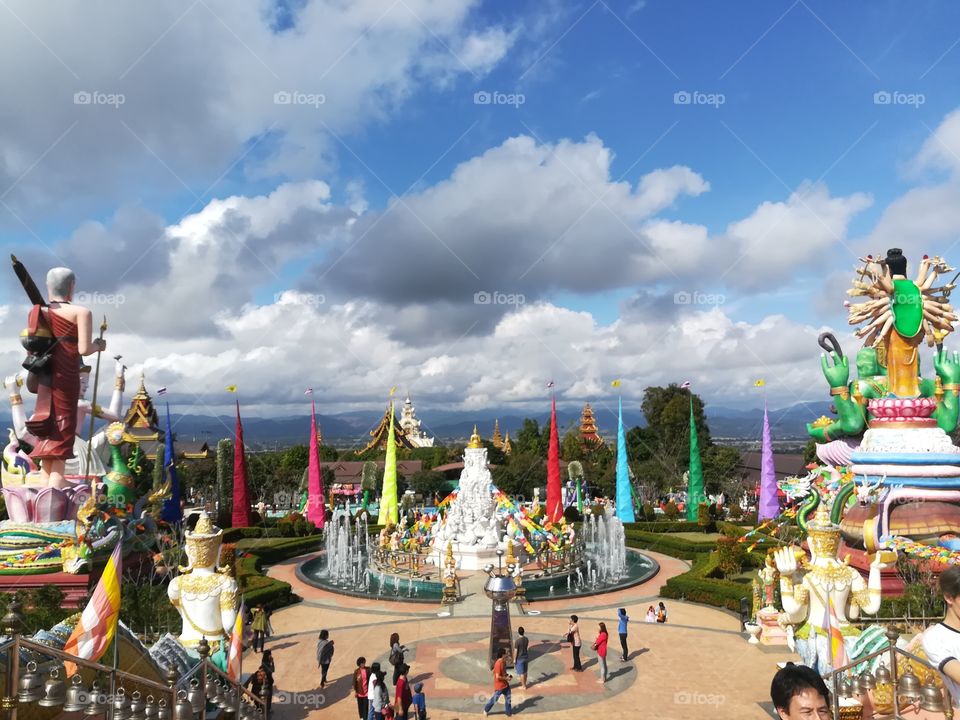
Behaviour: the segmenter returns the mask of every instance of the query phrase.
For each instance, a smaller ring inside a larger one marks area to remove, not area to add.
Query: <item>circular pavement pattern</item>
[[[636,670],[632,662],[622,663],[613,647],[608,652],[608,680],[604,685],[598,682],[598,664],[596,655],[586,644],[581,651],[582,672],[572,672],[572,656],[569,644],[558,645],[557,638],[530,633],[528,689],[520,688],[514,671],[510,668],[513,712],[546,712],[572,709],[605,700],[628,689],[636,680]],[[423,682],[428,707],[479,715],[492,692],[493,683],[488,661],[488,635],[484,633],[465,633],[438,637],[409,644],[406,658],[411,668],[411,683]],[[491,716],[505,712],[502,698],[491,711]],[[389,668],[385,656],[379,660],[384,668]],[[425,668],[437,668],[431,672]]]

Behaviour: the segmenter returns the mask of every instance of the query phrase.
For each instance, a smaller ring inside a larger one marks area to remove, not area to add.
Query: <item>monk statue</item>
[[[28,378],[28,388],[36,391],[37,401],[33,415],[26,422],[26,429],[38,439],[29,457],[41,467],[41,478],[49,487],[64,488],[69,485],[64,478],[66,461],[74,457],[74,441],[77,433],[78,417],[78,404],[81,394],[81,358],[106,350],[106,342],[103,338],[92,339],[92,312],[88,309],[72,304],[76,281],[74,273],[66,267],[56,267],[49,271],[46,279],[48,302],[43,305],[35,304],[30,313],[26,333],[36,336],[45,335],[53,342],[45,353],[46,364],[42,372],[31,372]]]
[[[237,599],[238,587],[229,567],[218,567],[223,531],[214,525],[204,510],[200,515],[194,530],[185,532],[187,550],[188,566],[179,568],[181,574],[172,580],[168,587],[168,598],[180,614],[182,621],[182,630],[179,640],[186,647],[195,647],[204,637],[211,643],[226,640],[233,629],[237,614]]]
[[[776,567],[780,574],[781,601],[787,623],[800,626],[795,635],[796,647],[805,664],[824,675],[832,669],[831,631],[837,632],[843,639],[847,656],[854,660],[852,649],[859,631],[853,623],[861,613],[874,614],[879,610],[881,599],[880,572],[896,563],[896,553],[892,551],[877,552],[870,565],[869,576],[866,582],[857,570],[838,558],[841,536],[840,527],[831,522],[826,503],[821,502],[814,521],[808,525],[808,544],[812,554],[809,562],[801,549],[793,546],[777,549],[774,556]]]
[[[82,364],[80,368],[80,396],[77,406],[77,424],[74,445],[74,457],[65,463],[65,474],[72,476],[102,476],[106,471],[106,465],[111,456],[108,451],[107,426],[102,427],[93,435],[89,469],[87,465],[88,442],[85,436],[89,428],[89,416],[92,411],[96,418],[112,423],[122,420],[123,395],[125,387],[125,366],[121,361],[121,356],[116,356],[114,387],[109,404],[103,407],[98,403],[95,408],[86,397],[90,379],[90,366]],[[35,445],[38,439],[26,429],[27,417],[22,403],[21,390],[26,372],[22,371],[3,380],[3,387],[10,391],[11,412],[15,434],[18,439],[30,445]]]

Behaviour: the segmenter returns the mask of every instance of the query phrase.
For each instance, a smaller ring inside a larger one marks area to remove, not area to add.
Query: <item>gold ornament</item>
[[[469,442],[466,447],[470,449],[478,449],[483,447],[482,442],[477,430],[477,426],[475,425]]]

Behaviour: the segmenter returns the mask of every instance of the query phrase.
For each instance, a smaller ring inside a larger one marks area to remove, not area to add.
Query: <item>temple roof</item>
[[[376,428],[370,432],[371,439],[364,448],[356,452],[357,455],[361,455],[371,449],[386,449],[393,406],[391,402],[387,407]],[[415,446],[406,435],[403,429],[399,424],[394,417],[394,436],[398,448],[402,448],[413,449]]]
[[[589,403],[585,403],[580,420],[580,437],[581,445],[595,447],[604,444],[603,438],[599,435],[592,409]]]
[[[491,441],[494,447],[498,449],[502,449],[503,445],[503,440],[500,432],[498,420],[495,420],[495,424]]]
[[[125,432],[125,439],[132,442],[153,441],[162,441],[164,434],[159,425],[159,419],[149,394],[145,388],[144,377],[141,373],[140,386],[131,400],[131,404],[124,418]]]

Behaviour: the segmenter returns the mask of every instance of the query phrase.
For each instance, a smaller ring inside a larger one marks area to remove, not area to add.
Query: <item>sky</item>
[[[324,413],[382,408],[391,386],[412,394],[419,407],[458,410],[545,408],[551,379],[560,405],[613,404],[612,379],[621,379],[625,405],[638,405],[644,386],[689,380],[710,406],[747,407],[763,403],[754,381],[764,377],[766,399],[774,408],[829,397],[818,365],[817,335],[832,329],[848,354],[856,350],[842,303],[859,258],[901,246],[914,265],[923,254],[960,258],[960,30],[960,6],[945,2],[892,3],[644,1],[317,0],[247,3],[187,0],[136,6],[121,2],[50,4],[9,0],[0,6],[0,221],[0,237],[41,283],[48,268],[64,264],[78,273],[77,300],[108,319],[108,349],[151,387],[166,386],[175,412],[218,413],[230,408],[225,385],[236,384],[247,412],[267,416],[303,412],[307,386]],[[11,375],[23,358],[15,338],[26,318],[24,295],[11,274],[0,286],[0,361]]]

